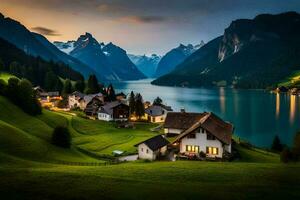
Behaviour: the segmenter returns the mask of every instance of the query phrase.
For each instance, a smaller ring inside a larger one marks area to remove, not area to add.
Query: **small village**
[[[37,85],[34,89],[42,107],[46,108],[50,110],[57,111],[84,113],[85,117],[91,120],[98,120],[116,123],[117,128],[134,128],[134,123],[142,122],[147,123],[154,123],[158,126],[152,130],[161,133],[138,143],[134,145],[137,149],[137,154],[123,157],[119,160],[126,161],[139,159],[146,160],[165,160],[174,161],[178,159],[195,160],[229,160],[231,157],[232,147],[232,137],[234,130],[234,126],[230,123],[223,120],[211,112],[196,113],[192,112],[187,112],[182,108],[179,112],[175,112],[171,106],[164,105],[162,100],[158,97],[152,103],[148,101],[143,101],[141,95],[132,93],[127,95],[122,92],[115,94],[112,86],[105,89],[105,94],[100,92],[95,94],[86,94],[76,91],[66,96],[67,102],[63,108],[59,107],[59,102],[63,101],[63,97],[59,95],[59,92],[47,92]],[[139,107],[138,103],[133,100],[137,98],[142,106],[137,112],[132,107],[134,103],[136,107]],[[116,149],[112,153],[121,157],[124,152]],[[106,95],[111,95],[110,92],[114,94],[113,100],[109,100]]]

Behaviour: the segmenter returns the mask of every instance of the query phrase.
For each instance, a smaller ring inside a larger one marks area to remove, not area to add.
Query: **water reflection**
[[[219,90],[220,100],[220,105],[221,111],[224,115],[225,111],[225,90],[222,86]]]
[[[280,111],[280,95],[278,92],[276,95],[276,119],[280,118],[279,117]]]
[[[293,124],[294,122],[295,117],[296,105],[296,97],[295,95],[291,95],[290,98],[290,123]]]

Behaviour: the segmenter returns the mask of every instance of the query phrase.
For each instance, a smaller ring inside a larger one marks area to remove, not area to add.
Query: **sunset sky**
[[[88,32],[92,33],[99,42],[112,42],[122,47],[130,53],[141,54],[148,54],[152,53],[163,54],[182,43],[185,44],[189,43],[196,44],[203,40],[206,42],[222,34],[225,28],[229,25],[232,20],[240,18],[252,18],[256,15],[262,13],[276,13],[288,11],[296,11],[300,12],[300,0],[181,0],[175,0],[171,1],[163,0],[110,0],[87,0],[83,1],[77,0],[0,0],[0,10],[3,14],[19,21],[31,30],[43,34],[51,41],[64,41],[77,39],[79,35]]]

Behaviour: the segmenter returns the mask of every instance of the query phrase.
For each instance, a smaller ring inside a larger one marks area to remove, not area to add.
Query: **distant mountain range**
[[[185,45],[181,44],[177,47],[173,49],[168,52],[163,56],[158,64],[154,77],[159,77],[168,73],[175,69],[176,66],[182,62],[190,55],[205,44],[204,43],[202,40],[201,43],[197,45],[193,46],[192,44]]]
[[[4,17],[1,13],[0,16],[0,37],[14,45],[28,54],[34,56],[39,56],[46,60],[50,61],[51,60],[57,62],[62,62],[68,65],[77,71],[81,73],[86,77],[91,74],[96,74],[96,72],[78,60],[62,52],[53,45],[43,36],[39,34],[30,32],[27,28],[20,23],[12,19]]]
[[[100,76],[102,80],[112,81],[133,80],[142,79],[146,76],[138,70],[138,69],[131,61],[128,57],[125,50],[111,43],[106,44],[98,42],[89,32],[85,34],[80,36],[76,41],[60,42],[54,42],[53,44],[62,51],[79,60],[85,64],[89,66]]]
[[[233,21],[227,29],[225,29],[224,35],[209,42],[187,58],[170,73],[152,82],[153,84],[175,86],[189,86],[193,87],[206,86],[232,86],[240,88],[264,88],[270,86],[274,86],[280,81],[300,69],[300,14],[293,12],[288,12],[276,15],[265,14],[259,15],[253,19],[241,19]]]
[[[156,73],[157,66],[161,58],[161,56],[154,54],[153,54],[150,56],[142,55],[138,55],[128,54],[128,56],[132,62],[136,65],[138,69],[148,77],[154,77],[155,71]]]

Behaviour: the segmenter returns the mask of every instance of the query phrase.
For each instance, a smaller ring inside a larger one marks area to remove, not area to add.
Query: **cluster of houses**
[[[154,160],[164,158],[173,159],[175,155],[184,158],[198,158],[202,157],[209,158],[221,158],[231,154],[231,148],[232,136],[234,129],[232,124],[224,121],[213,113],[209,112],[197,113],[191,113],[187,112],[183,109],[179,112],[173,112],[172,107],[161,104],[151,105],[148,101],[145,105],[145,115],[143,118],[152,123],[158,123],[162,124],[164,134],[155,136],[139,143],[135,145],[138,150],[138,158],[143,159]],[[86,94],[76,91],[68,96],[68,105],[69,109],[79,109],[85,112],[86,115],[92,118],[105,121],[126,121],[131,120],[128,102],[124,93],[116,94],[116,100],[111,102],[106,102],[105,97],[102,93],[92,94]],[[56,106],[56,102],[62,99],[58,92],[45,92],[39,87],[35,88],[39,99],[43,106],[51,107]]]
[[[180,112],[168,112],[163,126],[164,128],[164,134],[156,136],[141,142],[135,145],[138,149],[138,158],[141,159],[155,160],[167,156],[169,160],[174,160],[175,156],[185,158],[204,158],[221,159],[225,157],[229,157],[231,153],[232,136],[234,129],[232,124],[224,121],[213,113],[209,112],[199,113],[188,113],[183,110]]]

